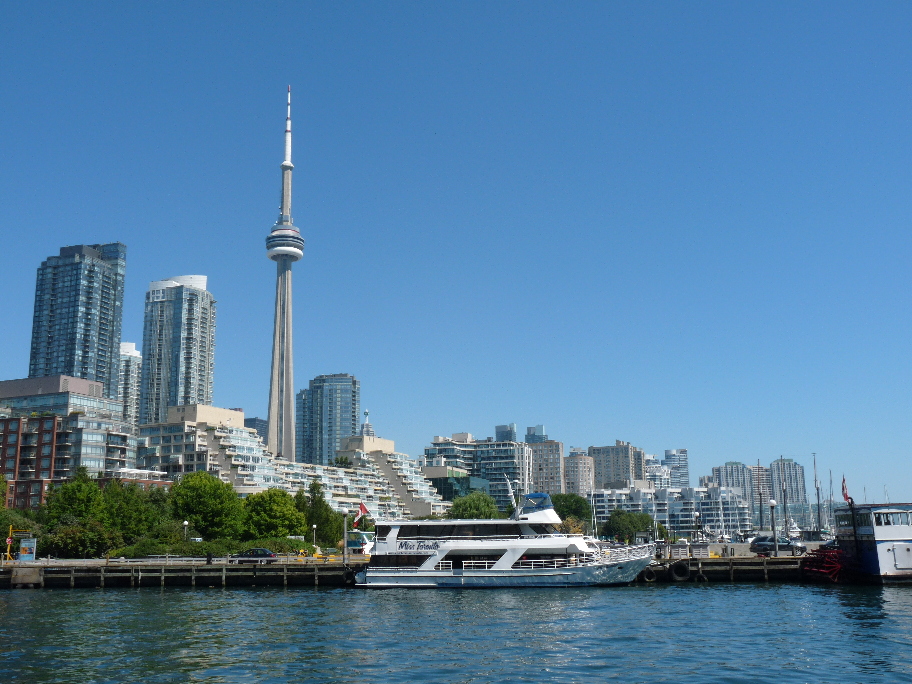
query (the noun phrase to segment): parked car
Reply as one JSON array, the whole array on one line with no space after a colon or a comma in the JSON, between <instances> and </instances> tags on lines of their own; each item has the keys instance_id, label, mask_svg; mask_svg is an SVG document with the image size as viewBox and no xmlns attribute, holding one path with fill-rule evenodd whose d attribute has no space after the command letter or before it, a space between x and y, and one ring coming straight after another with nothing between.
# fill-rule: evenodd
<instances>
[{"instance_id":1,"label":"parked car","mask_svg":"<svg viewBox=\"0 0 912 684\"><path fill-rule=\"evenodd\" d=\"M252 548L243 552L231 555L228 562L237 564L244 563L249 563L264 564L277 562L278 558L276 554L268 549L262 548Z\"/></svg>"},{"instance_id":2,"label":"parked car","mask_svg":"<svg viewBox=\"0 0 912 684\"><path fill-rule=\"evenodd\" d=\"M804 544L796 540L792 540L785 537L778 537L778 549L780 555L802 555L806 552L807 548ZM774 552L774 538L771 536L757 536L752 542L749 548L751 552L760 555L768 555Z\"/></svg>"}]
</instances>

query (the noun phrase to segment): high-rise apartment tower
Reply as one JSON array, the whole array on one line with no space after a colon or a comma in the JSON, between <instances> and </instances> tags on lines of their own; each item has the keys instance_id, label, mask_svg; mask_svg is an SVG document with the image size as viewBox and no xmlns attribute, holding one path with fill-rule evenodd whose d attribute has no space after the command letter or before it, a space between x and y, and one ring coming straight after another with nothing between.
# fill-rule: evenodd
<instances>
[{"instance_id":1,"label":"high-rise apartment tower","mask_svg":"<svg viewBox=\"0 0 912 684\"><path fill-rule=\"evenodd\" d=\"M62 247L59 256L51 256L38 267L29 368L29 378L66 375L103 383L105 397L116 398L118 390L126 246L120 243Z\"/></svg>"},{"instance_id":2,"label":"high-rise apartment tower","mask_svg":"<svg viewBox=\"0 0 912 684\"><path fill-rule=\"evenodd\" d=\"M162 422L166 420L169 406L212 404L213 388L216 313L216 301L208 290L206 276L190 275L152 282L146 295L144 326L139 420L141 424Z\"/></svg>"},{"instance_id":3,"label":"high-rise apartment tower","mask_svg":"<svg viewBox=\"0 0 912 684\"><path fill-rule=\"evenodd\" d=\"M344 438L358 435L360 426L360 381L348 374L319 375L310 382L308 388L300 391L297 396L298 404L297 424L298 450L295 461L331 466Z\"/></svg>"},{"instance_id":4,"label":"high-rise apartment tower","mask_svg":"<svg viewBox=\"0 0 912 684\"><path fill-rule=\"evenodd\" d=\"M120 364L118 397L123 403L123 420L133 426L137 426L139 421L139 406L141 382L142 358L141 353L137 351L135 343L121 342L120 347Z\"/></svg>"},{"instance_id":5,"label":"high-rise apartment tower","mask_svg":"<svg viewBox=\"0 0 912 684\"><path fill-rule=\"evenodd\" d=\"M291 86L288 92L284 153L284 159L281 165L282 175L282 191L279 217L266 240L268 258L276 262L277 272L273 344L268 411L268 429L267 448L276 456L290 461L296 457L295 440L292 325L292 264L303 257L304 240L293 223L291 215L292 165L291 158Z\"/></svg>"},{"instance_id":6,"label":"high-rise apartment tower","mask_svg":"<svg viewBox=\"0 0 912 684\"><path fill-rule=\"evenodd\" d=\"M678 488L690 488L688 454L687 449L676 449L674 450L665 450L665 456L661 463L670 469L671 479L671 487Z\"/></svg>"}]
</instances>

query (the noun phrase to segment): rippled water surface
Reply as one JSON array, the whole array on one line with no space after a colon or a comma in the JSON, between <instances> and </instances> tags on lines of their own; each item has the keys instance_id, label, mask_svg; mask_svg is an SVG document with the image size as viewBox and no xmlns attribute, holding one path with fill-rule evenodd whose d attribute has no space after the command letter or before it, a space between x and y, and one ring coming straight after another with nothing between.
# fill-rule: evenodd
<instances>
[{"instance_id":1,"label":"rippled water surface","mask_svg":"<svg viewBox=\"0 0 912 684\"><path fill-rule=\"evenodd\" d=\"M611 680L630 682L912 682L912 587L891 588L766 585L651 585L646 587L539 590L420 590L268 589L17 590L0 592L0 680L16 682L359 682L595 682Z\"/></svg>"}]
</instances>

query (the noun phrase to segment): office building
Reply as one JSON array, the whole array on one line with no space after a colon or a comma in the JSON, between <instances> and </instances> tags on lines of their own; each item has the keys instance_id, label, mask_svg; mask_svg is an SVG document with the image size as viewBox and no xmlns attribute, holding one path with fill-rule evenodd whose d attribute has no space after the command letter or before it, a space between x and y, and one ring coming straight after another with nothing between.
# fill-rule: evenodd
<instances>
[{"instance_id":1,"label":"office building","mask_svg":"<svg viewBox=\"0 0 912 684\"><path fill-rule=\"evenodd\" d=\"M588 454L593 458L594 470L595 489L608 489L632 485L636 481L645 481L645 454L643 450L633 446L627 442L616 440L616 444L612 446L596 447L589 447Z\"/></svg>"},{"instance_id":2,"label":"office building","mask_svg":"<svg viewBox=\"0 0 912 684\"><path fill-rule=\"evenodd\" d=\"M360 382L349 374L319 375L310 382L308 388L300 391L297 396L297 461L331 466L344 438L360 434Z\"/></svg>"},{"instance_id":3,"label":"office building","mask_svg":"<svg viewBox=\"0 0 912 684\"><path fill-rule=\"evenodd\" d=\"M298 452L295 446L296 435L293 370L292 281L292 264L303 257L304 241L291 217L292 175L293 165L291 161L291 89L289 85L284 143L284 159L281 165L282 183L280 214L266 241L268 258L276 262L277 270L272 358L268 407L268 430L267 447L278 458L293 460Z\"/></svg>"},{"instance_id":4,"label":"office building","mask_svg":"<svg viewBox=\"0 0 912 684\"><path fill-rule=\"evenodd\" d=\"M562 442L551 440L529 444L531 452L531 487L533 491L551 494L561 494L566 493L564 448Z\"/></svg>"},{"instance_id":5,"label":"office building","mask_svg":"<svg viewBox=\"0 0 912 684\"><path fill-rule=\"evenodd\" d=\"M140 424L164 422L170 406L212 404L214 365L216 314L216 301L207 288L207 276L189 275L152 282L146 294L145 305L140 402Z\"/></svg>"},{"instance_id":6,"label":"office building","mask_svg":"<svg viewBox=\"0 0 912 684\"><path fill-rule=\"evenodd\" d=\"M510 441L514 442L517 441L517 425L514 423L503 425L497 425L495 428L495 440L499 442L504 441Z\"/></svg>"},{"instance_id":7,"label":"office building","mask_svg":"<svg viewBox=\"0 0 912 684\"><path fill-rule=\"evenodd\" d=\"M528 427L526 432L525 443L530 444L540 443L548 440L548 436L545 432L545 427L541 424L536 426Z\"/></svg>"},{"instance_id":8,"label":"office building","mask_svg":"<svg viewBox=\"0 0 912 684\"><path fill-rule=\"evenodd\" d=\"M665 450L665 455L662 464L670 468L671 482L671 486L678 488L690 488L688 457L687 449L677 449L675 450Z\"/></svg>"},{"instance_id":9,"label":"office building","mask_svg":"<svg viewBox=\"0 0 912 684\"><path fill-rule=\"evenodd\" d=\"M139 422L142 358L141 354L137 351L135 343L121 342L120 347L120 360L118 398L123 403L123 420L133 426L137 426Z\"/></svg>"},{"instance_id":10,"label":"office building","mask_svg":"<svg viewBox=\"0 0 912 684\"><path fill-rule=\"evenodd\" d=\"M105 397L116 398L118 389L126 246L120 243L80 245L61 248L59 256L51 256L38 267L29 368L29 378L65 375L103 383Z\"/></svg>"}]
</instances>

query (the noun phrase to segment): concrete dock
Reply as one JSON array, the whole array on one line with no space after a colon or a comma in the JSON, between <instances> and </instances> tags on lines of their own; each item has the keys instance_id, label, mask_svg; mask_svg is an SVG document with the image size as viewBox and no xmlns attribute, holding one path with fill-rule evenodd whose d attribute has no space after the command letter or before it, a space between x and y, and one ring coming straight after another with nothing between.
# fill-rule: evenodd
<instances>
[{"instance_id":1,"label":"concrete dock","mask_svg":"<svg viewBox=\"0 0 912 684\"><path fill-rule=\"evenodd\" d=\"M32 562L6 563L0 568L0 589L13 588L90 588L127 587L131 588L177 586L204 587L270 586L299 587L330 586L354 586L355 574L365 566L366 558L356 555L347 565L338 560L304 559L284 559L272 564L235 564L219 559L208 565L204 559L168 559L160 561L94 560L44 560Z\"/></svg>"},{"instance_id":2,"label":"concrete dock","mask_svg":"<svg viewBox=\"0 0 912 684\"><path fill-rule=\"evenodd\" d=\"M642 571L636 580L643 583L663 582L803 582L802 563L803 557L784 556L776 557L746 557L662 559Z\"/></svg>"}]
</instances>

